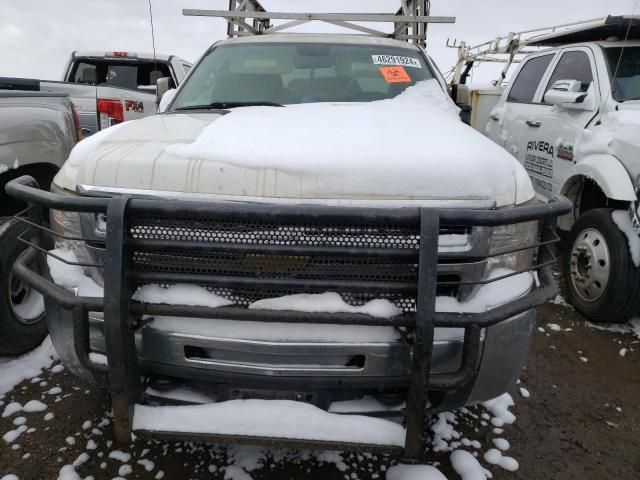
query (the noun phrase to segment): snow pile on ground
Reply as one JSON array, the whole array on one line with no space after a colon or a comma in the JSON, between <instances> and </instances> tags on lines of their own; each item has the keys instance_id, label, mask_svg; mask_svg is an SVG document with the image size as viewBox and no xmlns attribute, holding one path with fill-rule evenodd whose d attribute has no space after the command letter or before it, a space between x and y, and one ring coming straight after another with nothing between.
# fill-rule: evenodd
<instances>
[{"instance_id":1,"label":"snow pile on ground","mask_svg":"<svg viewBox=\"0 0 640 480\"><path fill-rule=\"evenodd\" d=\"M386 474L386 480L447 480L447 478L435 467L424 465L405 465L402 464L391 467Z\"/></svg>"},{"instance_id":2,"label":"snow pile on ground","mask_svg":"<svg viewBox=\"0 0 640 480\"><path fill-rule=\"evenodd\" d=\"M30 413L35 412L45 411L48 406L38 400L31 400L26 403L22 405L18 402L13 402L8 404L5 408L2 414L2 418L10 416L16 413L21 411Z\"/></svg>"},{"instance_id":3,"label":"snow pile on ground","mask_svg":"<svg viewBox=\"0 0 640 480\"><path fill-rule=\"evenodd\" d=\"M77 289L77 295L87 297L104 297L104 289L94 282L90 277L86 276L83 267L76 265L71 265L63 262L51 256L47 256L47 262L51 276L56 284L65 288L74 290ZM56 248L49 252L71 263L77 263L78 259L75 253L69 249Z\"/></svg>"},{"instance_id":4,"label":"snow pile on ground","mask_svg":"<svg viewBox=\"0 0 640 480\"><path fill-rule=\"evenodd\" d=\"M44 369L49 368L57 357L51 341L48 336L43 343L37 348L21 357L9 360L0 364L0 395L5 394L11 390L19 383L25 380L39 375Z\"/></svg>"},{"instance_id":5,"label":"snow pile on ground","mask_svg":"<svg viewBox=\"0 0 640 480\"><path fill-rule=\"evenodd\" d=\"M428 480L444 480L438 462L424 466L396 465L393 458L364 452L350 453L263 448L254 446L201 446L188 442L168 443L149 441L138 440L135 444L115 447L104 428L109 426L111 414L107 412L103 418L77 418L76 433L58 437L60 470L58 478L62 480L76 480L100 475L106 478L119 478L144 475L160 480L166 476L161 467L164 457L171 457L172 453L184 453L189 462L183 466L198 478L217 474L226 479L250 480L263 471L273 470L276 466L287 469L292 465L304 465L305 469L314 468L315 464L332 464L347 478L355 479ZM336 433L333 423L322 416L338 417L306 404L296 404L292 419L289 404L294 402L274 402L286 404L277 411L266 412L261 408L266 401L255 401L260 408L249 405L250 416L233 407L233 412L219 412L221 419L204 415L195 407L180 407L176 410L170 409L158 419L156 414L167 407L146 407L150 426L159 421L161 427L171 425L192 431L194 425L228 425L235 430L238 425L250 434L259 435L265 433L252 415L267 418L279 434L291 437L289 429L304 434L321 429L321 436L333 439L349 430L348 437L358 436L358 441L374 443L375 437L396 438L396 445L404 441L404 431L401 426L387 420L366 418L366 428L362 428L361 417L339 416L340 426ZM445 447L442 451L450 452L449 461L461 480L485 480L492 475L480 462L510 470L517 467L517 462L504 454L509 448L509 442L501 436L504 430L494 428L493 444L486 445L487 451L483 453L480 441L466 438L456 430L458 424L472 435L471 426L479 439L487 439L490 416L481 405L452 412L444 412L432 426L433 438L439 438ZM17 427L4 434L14 447L19 447L15 441L29 433L25 418L16 416L13 423ZM509 397L502 396L487 403L491 412L505 419L508 415ZM45 399L53 388L39 377L35 377ZM15 402L9 408L14 416L20 411L32 409ZM224 403L231 405L254 401L233 401ZM279 425L291 418L291 425ZM67 465L63 465L62 457L67 457ZM149 456L150 449L156 450Z\"/></svg>"},{"instance_id":6,"label":"snow pile on ground","mask_svg":"<svg viewBox=\"0 0 640 480\"><path fill-rule=\"evenodd\" d=\"M611 213L614 222L627 238L631 257L635 266L640 268L640 237L633 227L629 213L629 212L622 210L617 210Z\"/></svg>"},{"instance_id":7,"label":"snow pile on ground","mask_svg":"<svg viewBox=\"0 0 640 480\"><path fill-rule=\"evenodd\" d=\"M82 480L82 477L77 473L75 469L86 463L90 458L88 454L82 452L72 464L63 466L59 473L58 480Z\"/></svg>"},{"instance_id":8,"label":"snow pile on ground","mask_svg":"<svg viewBox=\"0 0 640 480\"><path fill-rule=\"evenodd\" d=\"M431 428L433 435L433 450L436 452L453 450L449 443L459 439L461 437L460 433L456 431L455 426L457 423L456 415L452 412L443 412L438 414L434 423Z\"/></svg>"},{"instance_id":9,"label":"snow pile on ground","mask_svg":"<svg viewBox=\"0 0 640 480\"><path fill-rule=\"evenodd\" d=\"M484 460L491 464L498 465L502 468L509 471L515 471L520 467L517 461L511 457L504 456L499 449L490 449L484 453Z\"/></svg>"},{"instance_id":10,"label":"snow pile on ground","mask_svg":"<svg viewBox=\"0 0 640 480\"><path fill-rule=\"evenodd\" d=\"M510 394L504 393L505 394L488 401L482 402L482 405L494 415L494 418L490 419L492 424L497 427L501 427L505 424L513 424L516 419L515 415L509 411L509 408L515 405L514 401Z\"/></svg>"},{"instance_id":11,"label":"snow pile on ground","mask_svg":"<svg viewBox=\"0 0 640 480\"><path fill-rule=\"evenodd\" d=\"M449 457L453 468L462 480L485 480L491 477L491 475L487 470L483 468L475 457L467 451L461 450L454 450Z\"/></svg>"},{"instance_id":12,"label":"snow pile on ground","mask_svg":"<svg viewBox=\"0 0 640 480\"><path fill-rule=\"evenodd\" d=\"M470 198L495 198L499 205L512 204L514 200L514 183L518 182L517 194L521 202L533 197L534 192L522 166L509 154L460 121L455 107L436 80L428 80L416 84L394 99L360 103L314 103L276 107L250 107L236 109L216 120L204 129L193 143L169 145L164 151L171 157L219 162L229 168L272 169L301 177L302 189L327 194L368 195L373 194L389 196L415 195L424 198L451 198L454 178L456 191ZM394 168L394 175L389 175L390 162Z\"/></svg>"},{"instance_id":13,"label":"snow pile on ground","mask_svg":"<svg viewBox=\"0 0 640 480\"><path fill-rule=\"evenodd\" d=\"M288 310L293 311L315 313L321 312L328 313L358 313L380 318L391 318L401 314L402 310L386 299L374 299L361 306L353 306L346 303L338 293L332 292L326 292L322 294L299 294L270 299L265 299L257 301L249 305L249 309L256 309L286 311Z\"/></svg>"},{"instance_id":14,"label":"snow pile on ground","mask_svg":"<svg viewBox=\"0 0 640 480\"><path fill-rule=\"evenodd\" d=\"M562 295L561 293L558 293L554 299L550 301L551 303L567 308L573 309L573 306L569 303L566 300Z\"/></svg>"},{"instance_id":15,"label":"snow pile on ground","mask_svg":"<svg viewBox=\"0 0 640 480\"><path fill-rule=\"evenodd\" d=\"M634 318L624 324L595 324L591 322L587 321L585 323L588 327L599 330L604 331L615 333L630 334L635 336L640 340L640 318Z\"/></svg>"},{"instance_id":16,"label":"snow pile on ground","mask_svg":"<svg viewBox=\"0 0 640 480\"><path fill-rule=\"evenodd\" d=\"M150 430L274 437L313 440L331 440L381 445L404 445L405 431L403 427L393 422L381 419L354 415L348 416L328 413L312 405L299 402L282 400L233 400L220 403L191 406L165 407L135 406L133 430Z\"/></svg>"}]
</instances>

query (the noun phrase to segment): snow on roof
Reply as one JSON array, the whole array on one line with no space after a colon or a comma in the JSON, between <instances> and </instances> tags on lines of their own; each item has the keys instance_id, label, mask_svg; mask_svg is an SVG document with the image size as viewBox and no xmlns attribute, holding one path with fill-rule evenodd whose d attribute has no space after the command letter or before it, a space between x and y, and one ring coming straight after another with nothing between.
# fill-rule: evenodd
<instances>
[{"instance_id":1,"label":"snow on roof","mask_svg":"<svg viewBox=\"0 0 640 480\"><path fill-rule=\"evenodd\" d=\"M560 30L535 37L527 42L527 46L557 46L578 43L603 41L615 36L621 40L627 38L628 31L628 39L640 39L640 16L610 16L578 26Z\"/></svg>"}]
</instances>

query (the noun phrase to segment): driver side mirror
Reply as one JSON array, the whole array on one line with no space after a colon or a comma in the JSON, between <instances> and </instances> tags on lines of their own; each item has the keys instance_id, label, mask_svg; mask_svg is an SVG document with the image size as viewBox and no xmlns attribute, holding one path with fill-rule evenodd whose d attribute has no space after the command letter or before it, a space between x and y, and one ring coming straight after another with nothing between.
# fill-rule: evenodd
<instances>
[{"instance_id":1,"label":"driver side mirror","mask_svg":"<svg viewBox=\"0 0 640 480\"><path fill-rule=\"evenodd\" d=\"M460 107L460 111L459 116L463 123L467 125L471 126L471 119L472 109L471 105L461 105Z\"/></svg>"},{"instance_id":2,"label":"driver side mirror","mask_svg":"<svg viewBox=\"0 0 640 480\"><path fill-rule=\"evenodd\" d=\"M460 109L459 117L466 125L471 125L471 114L472 110L471 103L471 91L468 85L464 84L454 84L451 88L451 97Z\"/></svg>"},{"instance_id":3,"label":"driver side mirror","mask_svg":"<svg viewBox=\"0 0 640 480\"><path fill-rule=\"evenodd\" d=\"M585 93L581 91L582 83L578 80L557 80L548 91L544 94L544 103L568 109L581 110L589 111L594 109L593 86L593 82Z\"/></svg>"},{"instance_id":4,"label":"driver side mirror","mask_svg":"<svg viewBox=\"0 0 640 480\"><path fill-rule=\"evenodd\" d=\"M157 80L156 85L156 102L159 106L162 96L169 90L175 87L172 77L162 77Z\"/></svg>"}]
</instances>

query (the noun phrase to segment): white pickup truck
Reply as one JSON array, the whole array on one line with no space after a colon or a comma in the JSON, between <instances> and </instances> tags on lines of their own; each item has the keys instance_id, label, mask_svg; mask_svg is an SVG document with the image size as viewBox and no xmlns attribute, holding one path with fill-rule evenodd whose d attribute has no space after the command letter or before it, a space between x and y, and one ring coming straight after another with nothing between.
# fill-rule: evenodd
<instances>
[{"instance_id":1,"label":"white pickup truck","mask_svg":"<svg viewBox=\"0 0 640 480\"><path fill-rule=\"evenodd\" d=\"M80 143L53 181L51 193L38 190L29 176L8 184L8 193L31 204L32 224L43 224L41 207L50 210L51 228L36 235L26 257L15 266L16 275L45 295L49 333L60 358L71 371L111 389L116 439L129 443L132 434L236 442L392 451L418 461L425 452L425 414L497 397L515 381L525 360L534 325L534 306L556 295L548 253L557 216L571 210L568 200L538 202L523 167L503 149L462 123L438 69L420 46L381 35L276 34L241 35L213 44L194 67L161 114L110 128ZM394 24L426 21L409 15L296 14L230 10L225 17L271 19L343 21L383 17ZM182 421L185 410L167 403L170 390L198 384L214 395L201 397L203 414L196 423ZM164 391L152 407L139 384L140 373ZM236 419L254 415L253 405L263 406L249 430L235 429ZM226 430L212 417L225 410L235 425ZM399 416L408 428L373 416ZM307 427L319 417L326 435Z\"/></svg>"},{"instance_id":2,"label":"white pickup truck","mask_svg":"<svg viewBox=\"0 0 640 480\"><path fill-rule=\"evenodd\" d=\"M191 67L191 63L174 55L156 55L121 51L107 52L73 52L66 66L62 81L14 78L0 78L0 89L39 91L69 94L79 117L81 128L84 136L89 136L100 130L121 122L138 119L156 112L156 81L161 78L170 78L169 83L177 86L184 78Z\"/></svg>"},{"instance_id":3,"label":"white pickup truck","mask_svg":"<svg viewBox=\"0 0 640 480\"><path fill-rule=\"evenodd\" d=\"M521 64L491 114L487 125L478 125L490 138L513 154L526 167L539 198L546 199L561 193L574 202L573 212L559 219L559 229L568 233L564 264L564 271L569 299L577 309L591 319L606 322L623 321L640 313L640 222L638 218L638 196L640 189L640 38L640 17L608 17L603 20L541 36L527 42L527 46L550 47L528 55Z\"/></svg>"}]
</instances>

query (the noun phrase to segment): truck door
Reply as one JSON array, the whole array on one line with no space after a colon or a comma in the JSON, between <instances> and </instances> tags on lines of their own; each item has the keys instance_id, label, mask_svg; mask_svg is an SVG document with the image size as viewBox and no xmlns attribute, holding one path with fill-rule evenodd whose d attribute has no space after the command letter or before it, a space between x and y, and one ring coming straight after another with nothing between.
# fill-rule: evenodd
<instances>
[{"instance_id":1,"label":"truck door","mask_svg":"<svg viewBox=\"0 0 640 480\"><path fill-rule=\"evenodd\" d=\"M527 58L517 73L514 80L503 95L504 101L501 108L496 109L491 113L488 128L489 137L497 143L501 145L519 160L527 170L532 180L535 190L543 197L549 196L552 190L552 171L551 162L531 163L527 151L527 145L538 128L533 121L546 110L548 106L540 104L541 92L541 85L548 76L548 70L557 52L547 52Z\"/></svg>"},{"instance_id":2,"label":"truck door","mask_svg":"<svg viewBox=\"0 0 640 480\"><path fill-rule=\"evenodd\" d=\"M585 47L576 47L562 50L551 70L551 76L543 83L544 87L540 93L541 108L525 120L537 125L528 129L528 137L526 145L526 161L530 166L528 170L544 168L544 174L551 174L551 194L559 193L574 164L574 149L576 141L582 131L596 114L599 103L599 88L594 74L595 64L592 51ZM594 102L589 102L594 108L589 110L579 110L544 104L544 95L557 80L577 80L581 82L581 91L593 96ZM552 171L546 170L550 164Z\"/></svg>"}]
</instances>

